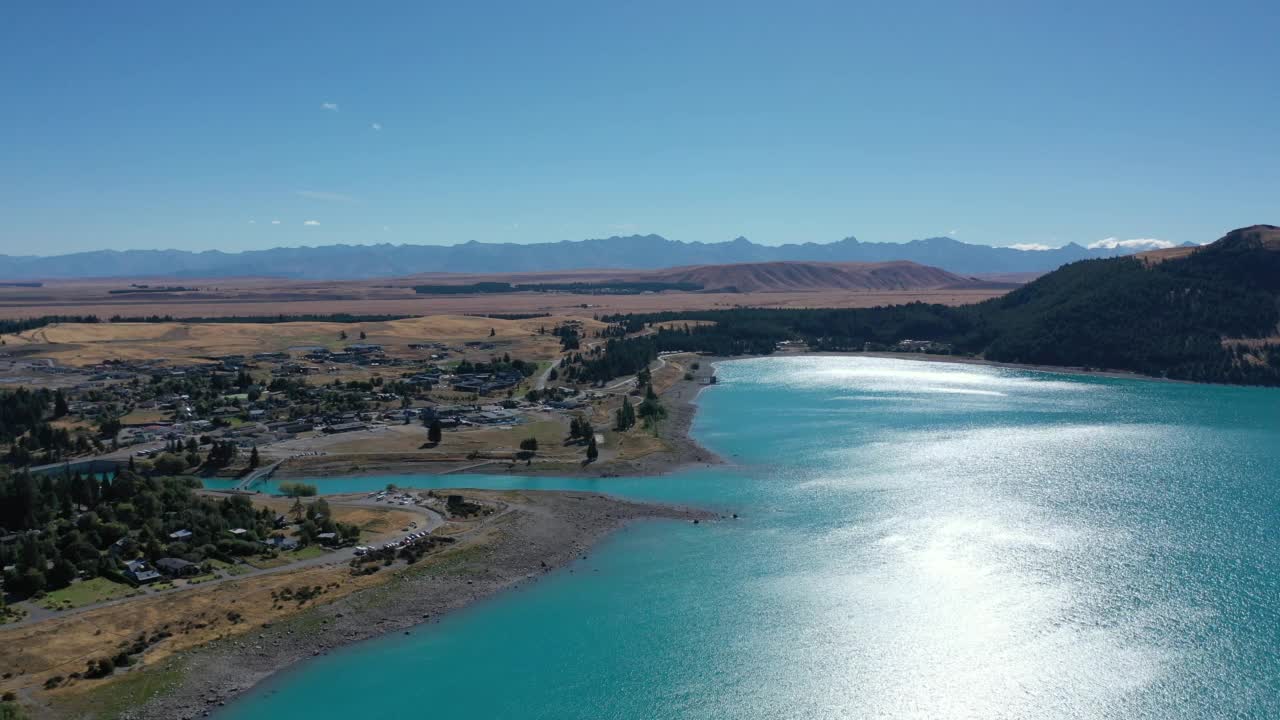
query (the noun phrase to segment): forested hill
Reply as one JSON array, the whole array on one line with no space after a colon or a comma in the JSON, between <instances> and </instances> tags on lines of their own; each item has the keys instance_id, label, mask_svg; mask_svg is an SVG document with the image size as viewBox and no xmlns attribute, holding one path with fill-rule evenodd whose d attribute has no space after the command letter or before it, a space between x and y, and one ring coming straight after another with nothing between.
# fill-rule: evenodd
<instances>
[{"instance_id":1,"label":"forested hill","mask_svg":"<svg viewBox=\"0 0 1280 720\"><path fill-rule=\"evenodd\" d=\"M656 351L689 349L728 354L767 352L779 340L802 340L819 350L893 349L903 340L927 340L948 345L953 351L1005 362L1128 370L1159 377L1211 382L1280 385L1280 228L1261 225L1235 230L1216 242L1180 256L1158 255L1082 261L1066 266L1004 296L975 305L959 307L917 304L880 308L837 310L732 310L671 313L607 318L631 326L654 321L711 320L716 324L660 332L647 339Z\"/></svg>"},{"instance_id":2,"label":"forested hill","mask_svg":"<svg viewBox=\"0 0 1280 720\"><path fill-rule=\"evenodd\" d=\"M1276 383L1280 365L1280 227L1255 226L1234 231L1216 242L1181 257L1167 259L1138 257L1083 261L1063 267L1007 295L972 308L976 328L962 343L993 360L1049 364L1122 368L1153 375L1212 381Z\"/></svg>"}]
</instances>

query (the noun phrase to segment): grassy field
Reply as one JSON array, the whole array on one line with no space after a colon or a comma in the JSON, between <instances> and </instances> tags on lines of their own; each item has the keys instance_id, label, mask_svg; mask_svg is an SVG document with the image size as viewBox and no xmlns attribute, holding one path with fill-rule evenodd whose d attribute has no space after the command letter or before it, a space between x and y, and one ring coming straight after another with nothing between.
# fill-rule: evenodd
<instances>
[{"instance_id":1,"label":"grassy field","mask_svg":"<svg viewBox=\"0 0 1280 720\"><path fill-rule=\"evenodd\" d=\"M136 409L120 418L123 425L130 426L148 425L167 421L170 417L166 412L152 409L148 410Z\"/></svg>"},{"instance_id":2,"label":"grassy field","mask_svg":"<svg viewBox=\"0 0 1280 720\"><path fill-rule=\"evenodd\" d=\"M185 278L180 283L186 286L217 285L199 292L165 296L111 295L108 290L127 284L127 279L52 281L39 288L0 288L0 317L19 318L61 314L94 314L104 318L114 316L169 315L178 317L263 316L342 313L363 314L433 315L541 313L590 317L594 314L743 307L866 307L914 302L953 304L971 303L1005 293L996 289L850 290L823 289L770 292L669 292L628 295L583 295L567 293L528 293L464 295L416 295L409 279L343 282L325 282L224 278L205 282ZM314 344L332 343L332 337L322 332L314 332ZM546 277L527 276L524 281L547 281ZM585 279L592 271L585 272L572 279ZM509 275L502 279L520 282Z\"/></svg>"},{"instance_id":3,"label":"grassy field","mask_svg":"<svg viewBox=\"0 0 1280 720\"><path fill-rule=\"evenodd\" d=\"M408 343L440 342L456 346L472 340L495 344L495 350L475 351L475 359L482 359L494 352L536 361L553 359L559 352L559 340L550 334L538 335L540 326L551 327L564 318L549 317L515 321L456 315L438 315L383 322L359 323L295 322L267 324L243 323L60 323L5 337L9 347L38 346L38 356L52 357L68 365L91 365L110 359L202 362L213 356L287 350L291 348L319 345L334 349L359 341L359 332L367 333L364 342L382 344L389 354L410 357L425 356L425 351L409 351ZM588 330L598 329L602 324L589 319L583 321Z\"/></svg>"},{"instance_id":4,"label":"grassy field","mask_svg":"<svg viewBox=\"0 0 1280 720\"><path fill-rule=\"evenodd\" d=\"M531 413L529 421L508 426L468 427L446 430L439 445L428 444L426 429L417 424L385 426L372 430L288 441L272 446L272 452L283 455L297 452L318 451L325 453L320 457L304 457L289 462L288 471L305 474L323 466L325 472L355 471L369 463L396 462L466 462L471 459L510 459L520 452L520 442L531 437L538 441L537 457L542 461L561 459L567 462L581 461L582 447L565 447L563 442L567 435L568 419L548 413Z\"/></svg>"},{"instance_id":5,"label":"grassy field","mask_svg":"<svg viewBox=\"0 0 1280 720\"><path fill-rule=\"evenodd\" d=\"M75 688L57 694L54 706L60 717L72 717L96 720L113 720L122 716L125 712L152 697L178 685L184 676L181 664L170 660L159 667L148 668L144 671L133 671L122 675L108 683L98 683L84 688L93 688L91 692L76 692Z\"/></svg>"},{"instance_id":6,"label":"grassy field","mask_svg":"<svg viewBox=\"0 0 1280 720\"><path fill-rule=\"evenodd\" d=\"M0 679L0 692L24 687L40 691L48 677L85 671L87 659L114 655L141 633L169 632L173 635L153 646L144 656L147 665L154 665L175 652L228 635L238 634L301 609L295 604L277 608L271 594L287 587L319 585L326 588L321 603L382 581L378 576L352 577L345 566L320 566L194 587L181 592L142 596L125 603L97 608L23 627L0 626L0 666L14 675ZM55 696L74 693L98 685L115 683L80 680L73 687L54 691ZM127 682L137 671L122 675Z\"/></svg>"},{"instance_id":7,"label":"grassy field","mask_svg":"<svg viewBox=\"0 0 1280 720\"><path fill-rule=\"evenodd\" d=\"M114 582L102 577L75 582L65 588L50 592L38 603L43 607L54 610L70 609L105 601L141 594L145 592L125 584Z\"/></svg>"},{"instance_id":8,"label":"grassy field","mask_svg":"<svg viewBox=\"0 0 1280 720\"><path fill-rule=\"evenodd\" d=\"M421 516L416 513L391 507L342 504L339 500L329 497L330 510L335 521L355 525L362 530L361 541L375 541L384 535L396 533L400 528L405 527L408 523L421 520ZM287 498L254 497L255 505L268 508L277 513L288 514L295 501ZM304 505L315 502L315 498L302 500Z\"/></svg>"},{"instance_id":9,"label":"grassy field","mask_svg":"<svg viewBox=\"0 0 1280 720\"><path fill-rule=\"evenodd\" d=\"M230 563L215 559L206 560L212 567L228 576L237 576L250 571L244 564L236 563Z\"/></svg>"},{"instance_id":10,"label":"grassy field","mask_svg":"<svg viewBox=\"0 0 1280 720\"><path fill-rule=\"evenodd\" d=\"M548 451L562 441L566 433L564 424L554 419L541 419L505 427L466 428L446 431L438 449L452 453L465 453L475 450L496 451L515 451L521 439L535 437ZM426 429L416 425L390 426L376 432L349 433L344 436L334 436L334 441L324 443L324 451L334 454L351 453L377 453L388 452L399 453L419 450L426 441Z\"/></svg>"},{"instance_id":11,"label":"grassy field","mask_svg":"<svg viewBox=\"0 0 1280 720\"><path fill-rule=\"evenodd\" d=\"M277 568L295 562L311 559L323 555L326 551L319 546L311 545L297 550L279 553L276 557L267 559L257 557L246 559L246 564L258 569Z\"/></svg>"}]
</instances>

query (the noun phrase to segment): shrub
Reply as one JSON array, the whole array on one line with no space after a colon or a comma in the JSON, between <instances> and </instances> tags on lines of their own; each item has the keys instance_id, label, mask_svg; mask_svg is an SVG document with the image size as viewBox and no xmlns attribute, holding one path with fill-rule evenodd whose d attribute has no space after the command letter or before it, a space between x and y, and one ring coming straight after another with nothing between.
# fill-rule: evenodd
<instances>
[{"instance_id":1,"label":"shrub","mask_svg":"<svg viewBox=\"0 0 1280 720\"><path fill-rule=\"evenodd\" d=\"M310 497L317 495L317 489L315 485L298 482L282 482L279 486L280 493L289 497Z\"/></svg>"}]
</instances>

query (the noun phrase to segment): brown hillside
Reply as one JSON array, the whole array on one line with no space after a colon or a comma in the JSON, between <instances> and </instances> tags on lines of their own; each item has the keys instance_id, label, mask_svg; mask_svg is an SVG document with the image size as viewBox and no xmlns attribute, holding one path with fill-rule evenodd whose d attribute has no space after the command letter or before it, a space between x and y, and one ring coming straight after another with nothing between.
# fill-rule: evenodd
<instances>
[{"instance_id":1,"label":"brown hillside","mask_svg":"<svg viewBox=\"0 0 1280 720\"><path fill-rule=\"evenodd\" d=\"M1270 250L1280 250L1280 227L1261 224L1233 230L1213 244L1224 243L1256 243L1259 247Z\"/></svg>"},{"instance_id":2,"label":"brown hillside","mask_svg":"<svg viewBox=\"0 0 1280 720\"><path fill-rule=\"evenodd\" d=\"M1134 257L1149 265L1163 262L1169 260L1187 256L1199 248L1191 247L1174 247L1170 248L1147 251L1141 253L1137 253Z\"/></svg>"},{"instance_id":3,"label":"brown hillside","mask_svg":"<svg viewBox=\"0 0 1280 720\"><path fill-rule=\"evenodd\" d=\"M1271 250L1280 250L1280 227L1269 225L1255 225L1233 230L1212 244L1195 247L1179 247L1149 251L1137 254L1136 257L1148 264L1154 264L1177 258L1185 257L1203 248L1238 243L1256 243L1258 247Z\"/></svg>"},{"instance_id":4,"label":"brown hillside","mask_svg":"<svg viewBox=\"0 0 1280 720\"><path fill-rule=\"evenodd\" d=\"M966 286L970 280L937 268L906 261L880 263L771 262L683 267L649 273L646 279L663 282L700 284L706 291L734 289L739 292L774 292L832 290L904 290Z\"/></svg>"}]
</instances>

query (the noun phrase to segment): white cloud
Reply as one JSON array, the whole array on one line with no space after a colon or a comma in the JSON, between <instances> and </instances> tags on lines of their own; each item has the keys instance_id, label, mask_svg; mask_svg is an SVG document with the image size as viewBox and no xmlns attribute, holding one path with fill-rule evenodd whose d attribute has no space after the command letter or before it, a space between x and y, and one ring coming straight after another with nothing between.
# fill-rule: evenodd
<instances>
[{"instance_id":1,"label":"white cloud","mask_svg":"<svg viewBox=\"0 0 1280 720\"><path fill-rule=\"evenodd\" d=\"M1088 249L1135 249L1144 250L1172 248L1176 245L1169 241L1150 238L1127 239L1123 240L1115 237L1110 237L1087 245Z\"/></svg>"},{"instance_id":2,"label":"white cloud","mask_svg":"<svg viewBox=\"0 0 1280 720\"><path fill-rule=\"evenodd\" d=\"M1008 246L1010 248L1025 251L1044 251L1053 250L1054 248L1045 244L1033 243L1021 243Z\"/></svg>"},{"instance_id":3,"label":"white cloud","mask_svg":"<svg viewBox=\"0 0 1280 720\"><path fill-rule=\"evenodd\" d=\"M379 123L374 122L376 123L372 123L371 128L376 131L381 131L384 127Z\"/></svg>"},{"instance_id":4,"label":"white cloud","mask_svg":"<svg viewBox=\"0 0 1280 720\"><path fill-rule=\"evenodd\" d=\"M959 233L957 229L952 229L947 232L948 236L953 236Z\"/></svg>"},{"instance_id":5,"label":"white cloud","mask_svg":"<svg viewBox=\"0 0 1280 720\"><path fill-rule=\"evenodd\" d=\"M282 221L278 220L272 220L271 223L273 225L280 225Z\"/></svg>"},{"instance_id":6,"label":"white cloud","mask_svg":"<svg viewBox=\"0 0 1280 720\"><path fill-rule=\"evenodd\" d=\"M248 221L248 224L252 225L256 224L256 220L252 220L252 219Z\"/></svg>"},{"instance_id":7,"label":"white cloud","mask_svg":"<svg viewBox=\"0 0 1280 720\"><path fill-rule=\"evenodd\" d=\"M388 226L383 226L383 231L390 231L391 228Z\"/></svg>"},{"instance_id":8,"label":"white cloud","mask_svg":"<svg viewBox=\"0 0 1280 720\"><path fill-rule=\"evenodd\" d=\"M303 226L319 226L321 222L314 220L307 220L303 222Z\"/></svg>"},{"instance_id":9,"label":"white cloud","mask_svg":"<svg viewBox=\"0 0 1280 720\"><path fill-rule=\"evenodd\" d=\"M339 106L337 103L329 102L325 102L320 106L325 110L337 112L339 110Z\"/></svg>"},{"instance_id":10,"label":"white cloud","mask_svg":"<svg viewBox=\"0 0 1280 720\"><path fill-rule=\"evenodd\" d=\"M297 190L294 195L308 199L329 202L336 202L349 203L357 201L354 197L340 193L323 191L303 190Z\"/></svg>"}]
</instances>

